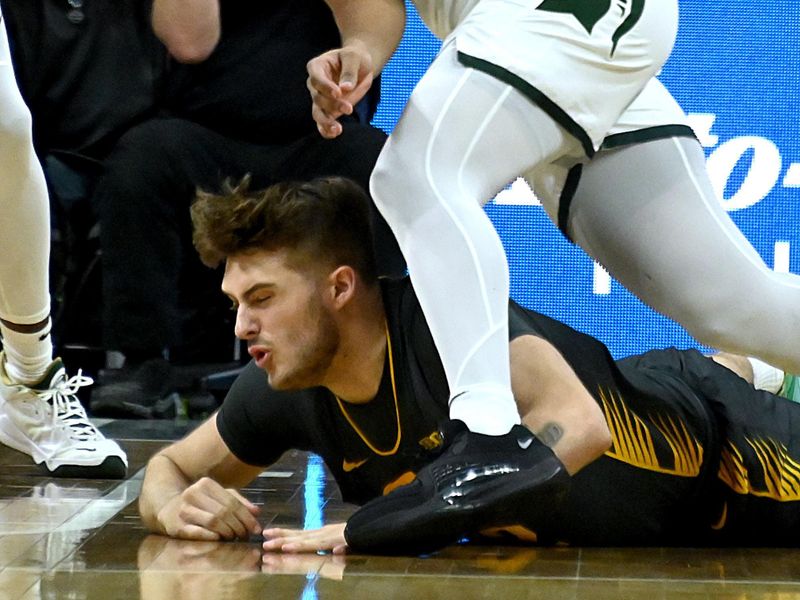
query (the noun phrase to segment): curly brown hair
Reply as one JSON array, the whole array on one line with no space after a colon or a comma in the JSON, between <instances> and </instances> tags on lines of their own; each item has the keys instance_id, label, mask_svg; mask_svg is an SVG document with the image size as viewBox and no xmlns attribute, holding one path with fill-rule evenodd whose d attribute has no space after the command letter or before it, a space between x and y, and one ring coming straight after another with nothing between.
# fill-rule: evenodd
<instances>
[{"instance_id":1,"label":"curly brown hair","mask_svg":"<svg viewBox=\"0 0 800 600\"><path fill-rule=\"evenodd\" d=\"M339 177L322 178L307 182L281 182L258 192L249 192L250 180L247 176L235 186L228 181L220 195L199 191L191 209L194 244L204 264L213 267L233 255L260 250L289 250L294 267L349 265L365 280L372 281L378 278L373 254L368 198L360 186L351 180Z\"/></svg>"}]
</instances>

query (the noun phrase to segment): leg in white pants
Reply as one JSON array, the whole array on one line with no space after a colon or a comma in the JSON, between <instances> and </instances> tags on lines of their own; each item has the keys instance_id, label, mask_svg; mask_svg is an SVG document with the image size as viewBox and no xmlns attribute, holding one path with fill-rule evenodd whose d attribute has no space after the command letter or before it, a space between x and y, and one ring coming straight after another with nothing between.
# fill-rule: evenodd
<instances>
[{"instance_id":1,"label":"leg in white pants","mask_svg":"<svg viewBox=\"0 0 800 600\"><path fill-rule=\"evenodd\" d=\"M50 300L48 291L49 219L48 197L44 176L33 149L30 114L19 93L10 59L7 36L4 27L0 27L0 137L0 315L4 349L9 373L21 379L33 381L44 372L52 357L52 346L49 335L40 341L41 331L49 327Z\"/></svg>"},{"instance_id":2,"label":"leg in white pants","mask_svg":"<svg viewBox=\"0 0 800 600\"><path fill-rule=\"evenodd\" d=\"M457 61L454 45L445 47L416 88L373 173L371 187L373 199L397 237L447 374L451 396L450 416L465 421L471 430L489 434L503 434L520 421L510 388L507 311L509 289L507 264L503 246L481 206L518 174L541 162L550 162L578 148L578 144L545 113L514 88L482 72L466 68Z\"/></svg>"},{"instance_id":3,"label":"leg in white pants","mask_svg":"<svg viewBox=\"0 0 800 600\"><path fill-rule=\"evenodd\" d=\"M689 138L671 138L600 152L584 169L570 208L568 231L574 241L608 269L609 273L650 306L682 324L701 343L734 353L755 356L792 372L800 372L800 276L772 272L721 206L707 177L703 152L698 142Z\"/></svg>"},{"instance_id":4,"label":"leg in white pants","mask_svg":"<svg viewBox=\"0 0 800 600\"><path fill-rule=\"evenodd\" d=\"M91 379L78 374L68 379L60 360L52 360L52 344L50 336L48 274L49 248L49 203L44 175L33 150L31 116L19 93L10 60L8 43L4 27L0 24L0 331L3 337L3 359L0 371L0 443L28 454L52 476L119 478L126 476L127 456L116 442L106 439L89 420L76 394L79 388L91 383Z\"/></svg>"}]
</instances>

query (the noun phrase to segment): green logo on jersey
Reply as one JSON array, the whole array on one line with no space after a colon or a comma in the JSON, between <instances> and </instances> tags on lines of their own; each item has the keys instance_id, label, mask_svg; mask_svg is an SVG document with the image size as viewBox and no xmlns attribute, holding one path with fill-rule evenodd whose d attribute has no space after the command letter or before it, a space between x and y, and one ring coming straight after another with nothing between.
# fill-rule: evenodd
<instances>
[{"instance_id":1,"label":"green logo on jersey","mask_svg":"<svg viewBox=\"0 0 800 600\"><path fill-rule=\"evenodd\" d=\"M611 8L612 0L544 0L536 9L551 12L572 14L582 25L586 29L587 33L591 33L595 25ZM632 29L642 16L645 0L613 0L614 3L623 13L626 5L630 4L630 12L614 33L612 37L612 44L611 55L612 57L620 39Z\"/></svg>"}]
</instances>

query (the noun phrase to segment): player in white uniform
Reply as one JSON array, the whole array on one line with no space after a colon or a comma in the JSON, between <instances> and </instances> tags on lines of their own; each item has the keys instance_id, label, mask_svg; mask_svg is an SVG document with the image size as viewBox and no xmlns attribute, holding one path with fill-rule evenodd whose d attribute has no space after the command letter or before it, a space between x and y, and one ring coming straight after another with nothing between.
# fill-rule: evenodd
<instances>
[{"instance_id":1,"label":"player in white uniform","mask_svg":"<svg viewBox=\"0 0 800 600\"><path fill-rule=\"evenodd\" d=\"M33 149L30 114L18 90L11 62L6 31L0 14L0 332L3 348L0 354L0 442L27 454L49 474L54 476L124 478L127 465L126 455L115 441L106 439L88 419L76 393L80 387L90 384L91 379L80 374L68 378L60 359L53 360L53 349L50 334L50 301L48 287L49 233L49 202L44 176Z\"/></svg>"},{"instance_id":2,"label":"player in white uniform","mask_svg":"<svg viewBox=\"0 0 800 600\"><path fill-rule=\"evenodd\" d=\"M451 393L450 418L463 420L473 432L503 436L518 421L509 385L505 297L508 293L508 269L501 242L481 206L517 175L524 174L564 231L644 301L680 322L702 342L733 352L754 355L795 372L800 370L800 278L771 272L721 208L708 181L703 153L674 100L654 77L670 53L678 25L676 0L475 0L468 2L416 1L422 19L444 40L441 51L417 86L372 175L372 196L397 237L448 375ZM314 117L323 136L338 136L337 116L349 112L367 83L392 53L404 23L401 3L391 0L329 0L342 32L342 49L331 51L309 63L309 86L314 102ZM438 472L459 470L454 451L444 451ZM420 511L420 524L427 524L430 511ZM432 475L433 491L439 484L438 475Z\"/></svg>"}]
</instances>

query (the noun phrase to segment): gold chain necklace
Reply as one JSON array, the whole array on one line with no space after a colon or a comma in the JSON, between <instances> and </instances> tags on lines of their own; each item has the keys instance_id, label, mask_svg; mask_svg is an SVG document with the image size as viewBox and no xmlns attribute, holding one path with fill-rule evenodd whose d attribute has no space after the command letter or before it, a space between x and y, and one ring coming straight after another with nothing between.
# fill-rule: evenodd
<instances>
[{"instance_id":1,"label":"gold chain necklace","mask_svg":"<svg viewBox=\"0 0 800 600\"><path fill-rule=\"evenodd\" d=\"M380 456L389 456L395 454L399 447L401 440L401 428L398 398L396 390L396 386L392 353L392 346L388 326L385 321L385 327L387 343L390 373L396 418L397 436L393 448L389 450L380 450L371 443L363 432L350 416L347 412L342 401L338 396L334 394L340 409L345 418L349 424L371 451Z\"/></svg>"}]
</instances>

